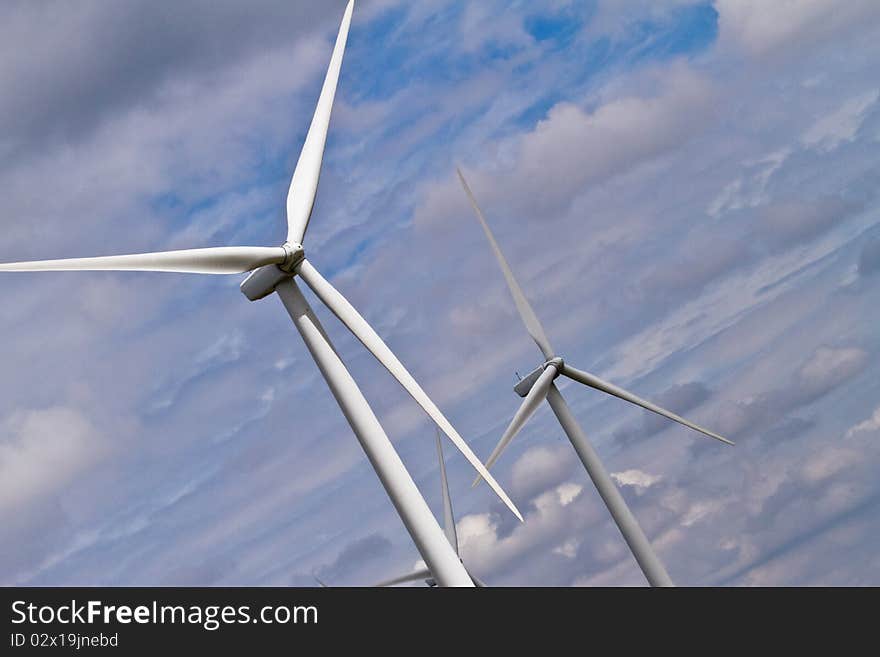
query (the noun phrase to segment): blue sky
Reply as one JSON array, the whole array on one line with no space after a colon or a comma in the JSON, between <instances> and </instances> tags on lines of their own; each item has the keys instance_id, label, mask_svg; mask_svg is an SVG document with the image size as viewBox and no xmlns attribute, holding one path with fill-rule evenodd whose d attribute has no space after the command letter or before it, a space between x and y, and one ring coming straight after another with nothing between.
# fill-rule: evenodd
<instances>
[{"instance_id":1,"label":"blue sky","mask_svg":"<svg viewBox=\"0 0 880 657\"><path fill-rule=\"evenodd\" d=\"M645 2L406 2L362 0L356 8L307 245L309 257L374 325L481 457L488 455L519 403L510 387L539 362L453 173L461 165L558 351L568 360L730 436L738 447L727 449L586 389L561 388L677 583L689 585L877 584L880 580L878 311L880 268L878 198L880 12L873 2L764 3L748 0ZM313 571L335 584L367 584L415 566L419 557L277 298L249 304L237 289L239 278L142 274L4 275L0 383L0 582L7 584L311 585ZM263 2L254 4L184 2L174 11L154 3L7 3L0 11L0 190L0 261L234 244L277 245L284 236L284 196L316 98L344 3ZM496 475L527 516L519 526L450 449L447 458L464 557L479 577L495 585L640 585L643 579L549 411L540 410L497 465ZM317 311L429 502L439 512L439 481L431 426L416 406L331 315Z\"/></svg>"}]
</instances>

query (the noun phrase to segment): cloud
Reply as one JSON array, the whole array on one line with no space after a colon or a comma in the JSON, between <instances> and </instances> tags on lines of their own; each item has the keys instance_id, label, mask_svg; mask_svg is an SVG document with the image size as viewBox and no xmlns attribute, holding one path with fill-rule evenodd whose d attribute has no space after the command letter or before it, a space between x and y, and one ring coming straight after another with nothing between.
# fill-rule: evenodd
<instances>
[{"instance_id":1,"label":"cloud","mask_svg":"<svg viewBox=\"0 0 880 657\"><path fill-rule=\"evenodd\" d=\"M735 437L751 435L755 432L765 430L787 419L786 414L815 402L862 372L869 362L869 354L863 349L856 347L842 347L820 346L800 365L787 384L759 394L734 404L723 404L713 424L724 435Z\"/></svg>"},{"instance_id":2,"label":"cloud","mask_svg":"<svg viewBox=\"0 0 880 657\"><path fill-rule=\"evenodd\" d=\"M653 475L637 469L632 469L624 471L610 474L620 486L630 486L642 490L649 488L660 481L663 477L659 475Z\"/></svg>"},{"instance_id":3,"label":"cloud","mask_svg":"<svg viewBox=\"0 0 880 657\"><path fill-rule=\"evenodd\" d=\"M770 204L759 210L759 224L757 228L773 249L787 248L795 244L815 237L834 225L841 222L860 206L837 198L825 198L809 202L795 201L783 201Z\"/></svg>"},{"instance_id":4,"label":"cloud","mask_svg":"<svg viewBox=\"0 0 880 657\"><path fill-rule=\"evenodd\" d=\"M668 0L663 3L657 3L650 0L617 0L613 2L598 2L587 27L588 34L598 37L622 38L629 30L635 29L632 23L632 17L637 14L646 21L659 22L667 18L669 14L680 8L701 4L701 0Z\"/></svg>"},{"instance_id":5,"label":"cloud","mask_svg":"<svg viewBox=\"0 0 880 657\"><path fill-rule=\"evenodd\" d=\"M865 350L855 347L837 347L821 346L814 353L798 370L796 377L798 384L791 392L793 402L808 403L825 394L862 371L868 361L868 355Z\"/></svg>"},{"instance_id":6,"label":"cloud","mask_svg":"<svg viewBox=\"0 0 880 657\"><path fill-rule=\"evenodd\" d=\"M873 414L869 419L843 430L843 435L823 434L816 449L786 453L782 459L767 453L775 467L774 486L762 492L759 504L750 515L740 542L740 563L720 581L726 583L761 585L774 585L784 582L807 585L835 581L857 586L873 579L877 573L873 555L876 549L877 536L870 520L875 513L880 499L874 476L880 457ZM860 567L852 570L842 566L841 558L860 560Z\"/></svg>"},{"instance_id":7,"label":"cloud","mask_svg":"<svg viewBox=\"0 0 880 657\"><path fill-rule=\"evenodd\" d=\"M282 2L259 0L246 8L232 1L185 0L171 7L141 0L113 6L88 0L74 8L63 2L35 4L14 1L0 22L0 43L17 54L13 61L5 58L0 70L0 88L7 90L0 99L0 122L8 128L4 135L15 136L19 147L52 139L74 144L119 113L155 104L171 85L198 78L220 78L219 73L258 53L309 37L315 25L328 28L338 17L337 8L324 3ZM29 38L37 30L43 36L37 43Z\"/></svg>"},{"instance_id":8,"label":"cloud","mask_svg":"<svg viewBox=\"0 0 880 657\"><path fill-rule=\"evenodd\" d=\"M847 438L851 438L860 433L873 432L880 431L880 407L877 407L870 418L852 427L847 431L846 436Z\"/></svg>"},{"instance_id":9,"label":"cloud","mask_svg":"<svg viewBox=\"0 0 880 657\"><path fill-rule=\"evenodd\" d=\"M46 409L16 412L2 422L4 436L0 446L0 514L4 515L16 510L20 511L44 497L62 491L67 484L103 458L108 451L103 437L80 411L67 407L54 407Z\"/></svg>"},{"instance_id":10,"label":"cloud","mask_svg":"<svg viewBox=\"0 0 880 657\"><path fill-rule=\"evenodd\" d=\"M555 106L521 142L519 156L519 164L513 175L515 188L524 196L528 193L536 207L547 212L559 211L561 199L569 199L589 185L627 170L646 160L656 157L694 135L712 108L713 90L709 81L682 65L665 71L655 95L627 95L609 100L590 112L574 104L562 103ZM651 90L652 82L649 78L643 88Z\"/></svg>"},{"instance_id":11,"label":"cloud","mask_svg":"<svg viewBox=\"0 0 880 657\"><path fill-rule=\"evenodd\" d=\"M804 134L801 140L804 145L824 151L830 151L845 142L852 142L865 119L869 108L875 104L880 96L880 91L876 90L861 94L846 101L835 111L817 120Z\"/></svg>"},{"instance_id":12,"label":"cloud","mask_svg":"<svg viewBox=\"0 0 880 657\"><path fill-rule=\"evenodd\" d=\"M793 52L823 43L842 33L856 24L867 25L880 19L880 11L875 3L870 0L855 0L845 3L840 3L833 0L780 0L776 2L764 2L760 0L716 0L722 42L730 43L752 55L763 56L785 48Z\"/></svg>"},{"instance_id":13,"label":"cloud","mask_svg":"<svg viewBox=\"0 0 880 657\"><path fill-rule=\"evenodd\" d=\"M875 238L867 242L862 248L858 262L858 273L862 276L868 276L875 273L880 270L880 239Z\"/></svg>"},{"instance_id":14,"label":"cloud","mask_svg":"<svg viewBox=\"0 0 880 657\"><path fill-rule=\"evenodd\" d=\"M580 485L565 483L538 496L530 501L534 510L526 514L526 521L516 527L508 534L499 534L497 520L490 514L473 514L462 517L457 526L462 558L476 573L485 573L487 578L514 569L530 555L563 546L571 535L577 535L577 529L582 529L590 517L590 508L578 503L583 489Z\"/></svg>"},{"instance_id":15,"label":"cloud","mask_svg":"<svg viewBox=\"0 0 880 657\"><path fill-rule=\"evenodd\" d=\"M357 571L370 562L378 560L388 555L391 551L392 545L390 541L382 535L375 533L353 541L344 548L333 562L321 567L317 571L318 575L332 584L344 579ZM359 585L368 585L365 581Z\"/></svg>"},{"instance_id":16,"label":"cloud","mask_svg":"<svg viewBox=\"0 0 880 657\"><path fill-rule=\"evenodd\" d=\"M632 82L634 90L620 91L618 97L605 99L591 110L571 102L556 103L530 131L505 148L516 151L514 167L504 171L465 172L474 189L497 189L499 176L511 196L501 201L502 208L513 204L532 217L546 216L561 211L589 186L627 171L672 149L694 136L711 114L715 92L710 81L680 62L660 75L658 71L645 72ZM453 208L463 207L457 180L450 178L448 182L430 190L423 206L417 210L415 222L430 225L447 216ZM481 196L481 202L490 206L497 200L492 193Z\"/></svg>"},{"instance_id":17,"label":"cloud","mask_svg":"<svg viewBox=\"0 0 880 657\"><path fill-rule=\"evenodd\" d=\"M530 499L564 482L573 470L576 460L568 444L554 447L543 446L533 447L527 450L514 464L512 470L510 492L519 499Z\"/></svg>"},{"instance_id":18,"label":"cloud","mask_svg":"<svg viewBox=\"0 0 880 657\"><path fill-rule=\"evenodd\" d=\"M166 409L174 403L187 385L199 378L238 361L242 356L247 347L243 334L238 331L221 335L193 358L192 362L185 367L172 372L167 376L158 387L157 397L153 403L153 411L158 411Z\"/></svg>"}]
</instances>

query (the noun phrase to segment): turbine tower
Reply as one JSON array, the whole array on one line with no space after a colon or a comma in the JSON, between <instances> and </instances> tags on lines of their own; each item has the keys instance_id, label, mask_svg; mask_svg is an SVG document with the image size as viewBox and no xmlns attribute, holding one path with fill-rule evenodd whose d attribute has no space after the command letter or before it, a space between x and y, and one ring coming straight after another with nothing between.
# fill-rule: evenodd
<instances>
[{"instance_id":1,"label":"turbine tower","mask_svg":"<svg viewBox=\"0 0 880 657\"><path fill-rule=\"evenodd\" d=\"M520 316L528 332L543 354L545 361L516 385L515 390L524 400L486 462L487 469L492 466L542 402L546 399L573 446L649 583L653 586L673 586L673 582L619 491L554 383L560 374L582 384L632 403L729 445L734 445L731 441L591 374L575 368L566 362L553 349L540 322L520 287L460 169L456 168L458 177L467 195L501 269ZM474 485L482 478L478 475Z\"/></svg>"},{"instance_id":2,"label":"turbine tower","mask_svg":"<svg viewBox=\"0 0 880 657\"><path fill-rule=\"evenodd\" d=\"M334 288L305 257L302 245L315 201L328 128L355 1L350 0L345 11L315 112L294 172L287 197L287 240L278 247L220 247L156 253L2 264L0 271L12 272L61 271L150 271L207 274L237 274L252 272L241 285L241 291L253 302L276 291L300 334L422 556L442 586L472 586L472 582L363 395L294 280L298 276L394 377L448 437L517 517L523 519L515 506L446 418L379 336L338 290Z\"/></svg>"}]
</instances>

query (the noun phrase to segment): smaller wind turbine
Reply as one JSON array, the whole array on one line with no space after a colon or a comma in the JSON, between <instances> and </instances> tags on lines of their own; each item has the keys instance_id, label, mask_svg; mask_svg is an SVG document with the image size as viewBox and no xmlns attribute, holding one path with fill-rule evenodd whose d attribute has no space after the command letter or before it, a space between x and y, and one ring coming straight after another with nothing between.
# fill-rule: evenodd
<instances>
[{"instance_id":1,"label":"smaller wind turbine","mask_svg":"<svg viewBox=\"0 0 880 657\"><path fill-rule=\"evenodd\" d=\"M436 435L436 442L440 467L441 487L444 514L443 525L443 530L449 542L460 559L460 552L448 483L439 430ZM379 587L388 587L400 584L424 580L427 585L433 587L437 587L437 581L429 568L425 566L409 573L382 581L372 586ZM475 576L465 565L465 570L476 587L486 587L485 583ZM314 578L321 588L326 588L330 586L317 575L317 573L313 573Z\"/></svg>"},{"instance_id":2,"label":"smaller wind turbine","mask_svg":"<svg viewBox=\"0 0 880 657\"><path fill-rule=\"evenodd\" d=\"M455 524L455 519L453 511L440 435L438 430L436 434L436 441L439 463L444 517L443 522L443 529L449 542L456 553L460 558L460 549ZM407 574L385 580L374 585L378 587L387 587L399 584L424 580L427 585L433 587L437 586L436 581L428 567L423 567ZM467 573L473 581L474 585L478 587L486 587L485 583L475 576L464 564Z\"/></svg>"},{"instance_id":3,"label":"smaller wind turbine","mask_svg":"<svg viewBox=\"0 0 880 657\"><path fill-rule=\"evenodd\" d=\"M524 400L484 466L488 469L492 466L542 402L546 399L567 435L651 586L673 586L672 581L622 496L555 385L554 380L561 374L573 380L639 406L729 445L734 445L731 441L591 374L573 367L558 356L551 346L542 326L519 285L461 171L457 168L457 174L500 266L513 299L528 332L543 354L545 361L517 384L514 389ZM478 484L481 479L479 474L473 484Z\"/></svg>"}]
</instances>

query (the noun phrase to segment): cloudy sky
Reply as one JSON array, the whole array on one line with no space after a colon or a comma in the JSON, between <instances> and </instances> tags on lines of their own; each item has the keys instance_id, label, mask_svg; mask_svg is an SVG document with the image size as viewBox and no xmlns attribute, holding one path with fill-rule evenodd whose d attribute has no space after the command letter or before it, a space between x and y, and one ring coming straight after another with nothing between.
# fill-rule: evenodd
<instances>
[{"instance_id":1,"label":"cloudy sky","mask_svg":"<svg viewBox=\"0 0 880 657\"><path fill-rule=\"evenodd\" d=\"M880 585L880 87L880 5L872 0L589 1L362 0L356 8L318 198L306 244L311 259L375 326L478 453L487 457L519 403L512 384L540 362L453 173L460 163L558 351L568 360L733 438L738 446L726 447L588 389L562 383L562 390L676 582L685 585ZM238 291L239 277L121 274L5 274L0 296L0 583L31 585L313 585L312 572L338 585L361 585L414 568L419 557L277 298L250 304ZM345 2L329 2L39 2L7 0L0 7L0 261L238 244L275 245L283 241L285 193L316 98ZM446 451L464 558L475 574L494 585L641 585L644 580L548 408L543 408L498 463L496 475L527 516L520 525L483 486L471 490L472 471L460 455ZM317 311L429 502L439 512L439 481L432 427L420 410L331 315Z\"/></svg>"}]
</instances>

